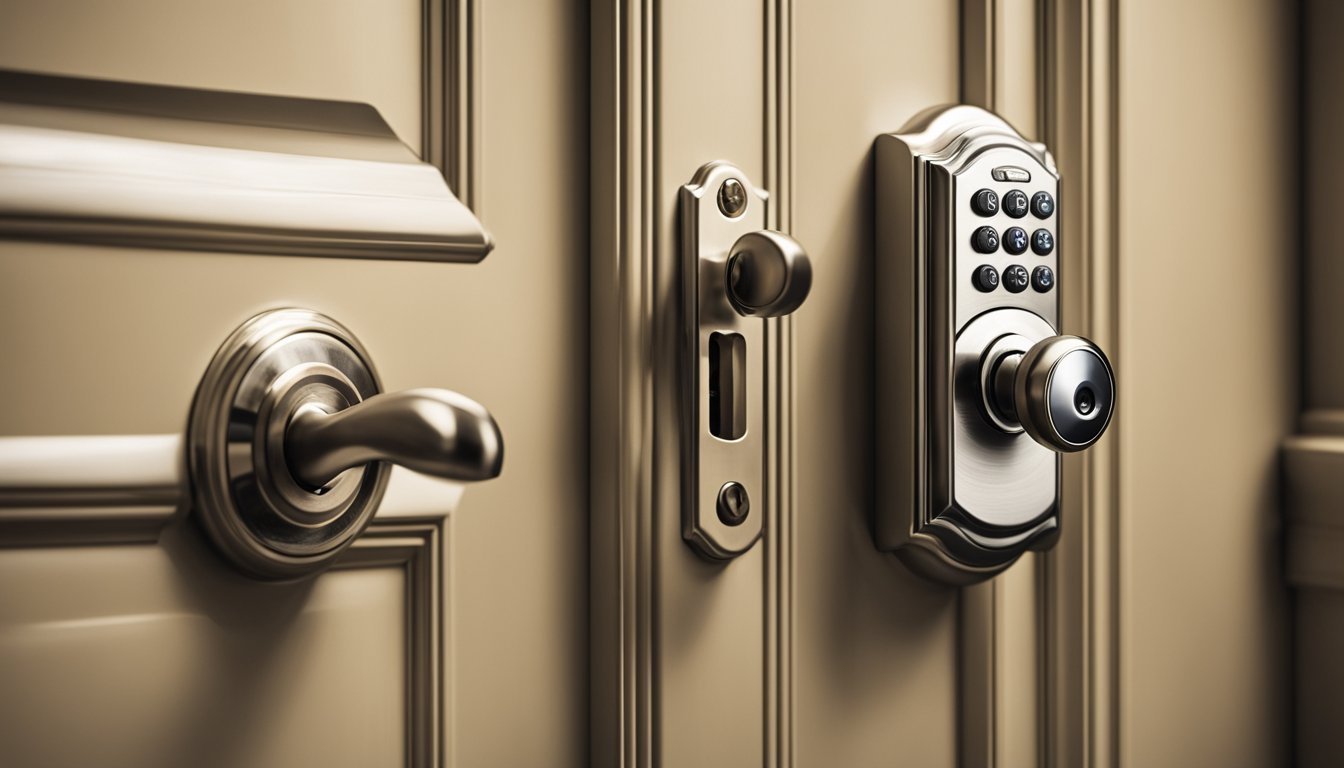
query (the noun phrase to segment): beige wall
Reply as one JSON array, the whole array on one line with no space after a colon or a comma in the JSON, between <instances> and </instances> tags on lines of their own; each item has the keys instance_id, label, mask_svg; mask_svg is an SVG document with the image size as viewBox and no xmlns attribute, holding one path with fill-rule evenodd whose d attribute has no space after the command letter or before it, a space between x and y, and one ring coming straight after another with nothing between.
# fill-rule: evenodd
<instances>
[{"instance_id":1,"label":"beige wall","mask_svg":"<svg viewBox=\"0 0 1344 768\"><path fill-rule=\"evenodd\" d=\"M1278 443L1293 428L1298 405L1296 85L1296 21L1292 6L1273 0L1147 1L1119 4L1119 222L1121 347L1116 361L1121 383L1120 649L1120 755L1123 766L1270 766L1287 762L1289 727L1288 603L1279 556Z\"/></svg>"}]
</instances>

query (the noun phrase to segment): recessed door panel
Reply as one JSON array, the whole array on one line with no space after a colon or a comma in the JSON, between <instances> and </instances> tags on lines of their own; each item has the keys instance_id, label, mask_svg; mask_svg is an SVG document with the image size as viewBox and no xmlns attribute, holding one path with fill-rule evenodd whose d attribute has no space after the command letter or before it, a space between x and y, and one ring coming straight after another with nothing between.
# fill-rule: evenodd
<instances>
[{"instance_id":1,"label":"recessed door panel","mask_svg":"<svg viewBox=\"0 0 1344 768\"><path fill-rule=\"evenodd\" d=\"M0 739L0 763L24 765L37 749L58 764L381 765L585 765L587 737L586 384L586 101L574 97L587 81L586 21L561 2L483 17L473 3L282 3L245 4L7 4L0 12L0 68L273 95L363 101L390 127L385 144L345 159L410 167L423 160L447 170L465 210L493 235L495 248L482 263L403 261L391 253L344 253L338 225L328 247L285 235L280 248L191 247L173 239L193 232L191 218L156 217L132 238L27 232L0 239L0 354L7 356L0 420L0 569L25 589L0 594L0 670L45 710L5 695L7 735ZM185 443L193 399L211 357L234 329L259 312L297 306L331 317L359 337L388 392L423 387L447 388L487 404L505 437L509 470L492 484L470 487L393 469L382 504L366 529L323 572L269 582L244 574L198 531ZM183 148L293 154L289 162L312 169L367 138L367 125L351 132L176 115L174 128L131 137L160 115L83 111L75 128L125 139L180 142ZM52 116L45 107L7 113L29 128ZM224 196L276 180L240 178ZM191 176L183 168L159 167L146 176ZM513 721L526 721L535 738L517 738ZM433 166L420 179L450 189ZM380 202L398 219L397 195ZM497 110L479 109L487 91Z\"/></svg>"},{"instance_id":2,"label":"recessed door panel","mask_svg":"<svg viewBox=\"0 0 1344 768\"><path fill-rule=\"evenodd\" d=\"M422 149L423 15L431 4L420 0L305 0L184 3L171 0L133 0L113 3L68 1L16 0L0 7L0 67L78 76L246 92L367 102L375 106L411 148Z\"/></svg>"}]
</instances>

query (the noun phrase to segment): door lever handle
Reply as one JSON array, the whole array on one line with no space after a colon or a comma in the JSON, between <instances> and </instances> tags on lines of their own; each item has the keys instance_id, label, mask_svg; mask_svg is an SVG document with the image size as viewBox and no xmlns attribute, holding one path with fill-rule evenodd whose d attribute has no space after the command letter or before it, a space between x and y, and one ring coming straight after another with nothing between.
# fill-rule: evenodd
<instances>
[{"instance_id":1,"label":"door lever handle","mask_svg":"<svg viewBox=\"0 0 1344 768\"><path fill-rule=\"evenodd\" d=\"M421 473L462 481L479 481L497 477L502 469L503 443L499 428L490 413L476 401L446 389L422 388L377 395L343 410L332 412L313 402L300 407L291 419L285 435L285 455L291 472L301 483L319 490L347 469L376 461L387 461Z\"/></svg>"},{"instance_id":2,"label":"door lever handle","mask_svg":"<svg viewBox=\"0 0 1344 768\"><path fill-rule=\"evenodd\" d=\"M433 388L384 393L368 353L349 330L330 318L309 310L293 308L267 311L245 322L225 340L208 367L195 396L189 428L189 457L195 513L218 549L251 575L285 579L310 575L332 564L370 524L386 491L394 462L417 472L465 482L487 480L501 474L504 442L497 422L482 405L458 393Z\"/></svg>"}]
</instances>

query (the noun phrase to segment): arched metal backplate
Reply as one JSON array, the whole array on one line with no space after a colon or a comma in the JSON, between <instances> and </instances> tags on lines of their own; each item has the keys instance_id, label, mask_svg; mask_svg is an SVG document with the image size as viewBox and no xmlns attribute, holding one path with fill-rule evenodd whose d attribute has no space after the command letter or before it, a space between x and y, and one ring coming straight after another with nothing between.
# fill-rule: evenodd
<instances>
[{"instance_id":1,"label":"arched metal backplate","mask_svg":"<svg viewBox=\"0 0 1344 768\"><path fill-rule=\"evenodd\" d=\"M1002 119L974 106L943 106L919 114L900 131L877 139L876 365L877 373L877 480L876 541L880 548L893 550L923 576L960 585L985 579L1005 569L1029 548L1048 548L1058 537L1059 457L1020 432L997 428L985 410L981 374L984 354L999 339L1014 335L1032 342L1058 334L1058 277L1045 286L1000 284L996 275L1042 268L1058 274L1058 174L1045 146L1026 141ZM1050 196L1050 211L1004 210L996 201L1010 194L1024 201L1042 193ZM973 240L982 226L995 229L995 238L1017 227L1024 230L1015 247L997 243L982 249ZM1045 253L1026 247L1027 235L1045 231L1052 247ZM992 211L975 205L974 197L985 189L995 193ZM995 271L993 285L978 282L977 271L989 265Z\"/></svg>"},{"instance_id":2,"label":"arched metal backplate","mask_svg":"<svg viewBox=\"0 0 1344 768\"><path fill-rule=\"evenodd\" d=\"M728 256L735 242L743 235L765 229L767 193L753 185L745 173L730 163L719 161L701 167L690 183L681 188L680 201L684 312L683 353L683 536L705 557L728 560L750 549L761 536L765 501L764 463L765 399L765 319L740 315L730 303L725 280ZM717 386L716 379L732 386Z\"/></svg>"}]
</instances>

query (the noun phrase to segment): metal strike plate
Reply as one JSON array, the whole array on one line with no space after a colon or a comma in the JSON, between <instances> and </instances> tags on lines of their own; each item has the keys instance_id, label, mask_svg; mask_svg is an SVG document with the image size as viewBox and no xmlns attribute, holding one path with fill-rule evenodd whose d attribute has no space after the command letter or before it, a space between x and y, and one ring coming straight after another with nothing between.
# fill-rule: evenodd
<instances>
[{"instance_id":1,"label":"metal strike plate","mask_svg":"<svg viewBox=\"0 0 1344 768\"><path fill-rule=\"evenodd\" d=\"M986 357L1007 341L1027 346L1058 335L1058 211L1042 216L1032 212L976 209L973 199L980 190L992 190L1000 201L1010 193L1047 193L1057 202L1060 184L1053 160L1043 145L1026 141L1003 120L975 106L936 107L917 116L899 132L877 138L877 185L877 487L876 537L879 548L893 550L917 572L939 581L964 584L985 579L1005 569L1028 549L1048 548L1058 537L1059 457L1019 429L1005 429L985 408ZM977 250L977 229L992 226L1000 235L1020 226L1030 236L1044 230L1055 244L1046 254L1018 243ZM1055 276L1048 287L978 283L977 271L988 265L998 275L1044 268Z\"/></svg>"},{"instance_id":2,"label":"metal strike plate","mask_svg":"<svg viewBox=\"0 0 1344 768\"><path fill-rule=\"evenodd\" d=\"M684 401L683 535L703 556L726 560L748 551L761 536L765 497L764 466L764 415L766 391L765 319L740 315L728 301L727 262L731 249L741 236L765 229L767 193L753 185L745 173L730 163L720 161L704 165L680 192L681 240L684 310Z\"/></svg>"}]
</instances>

